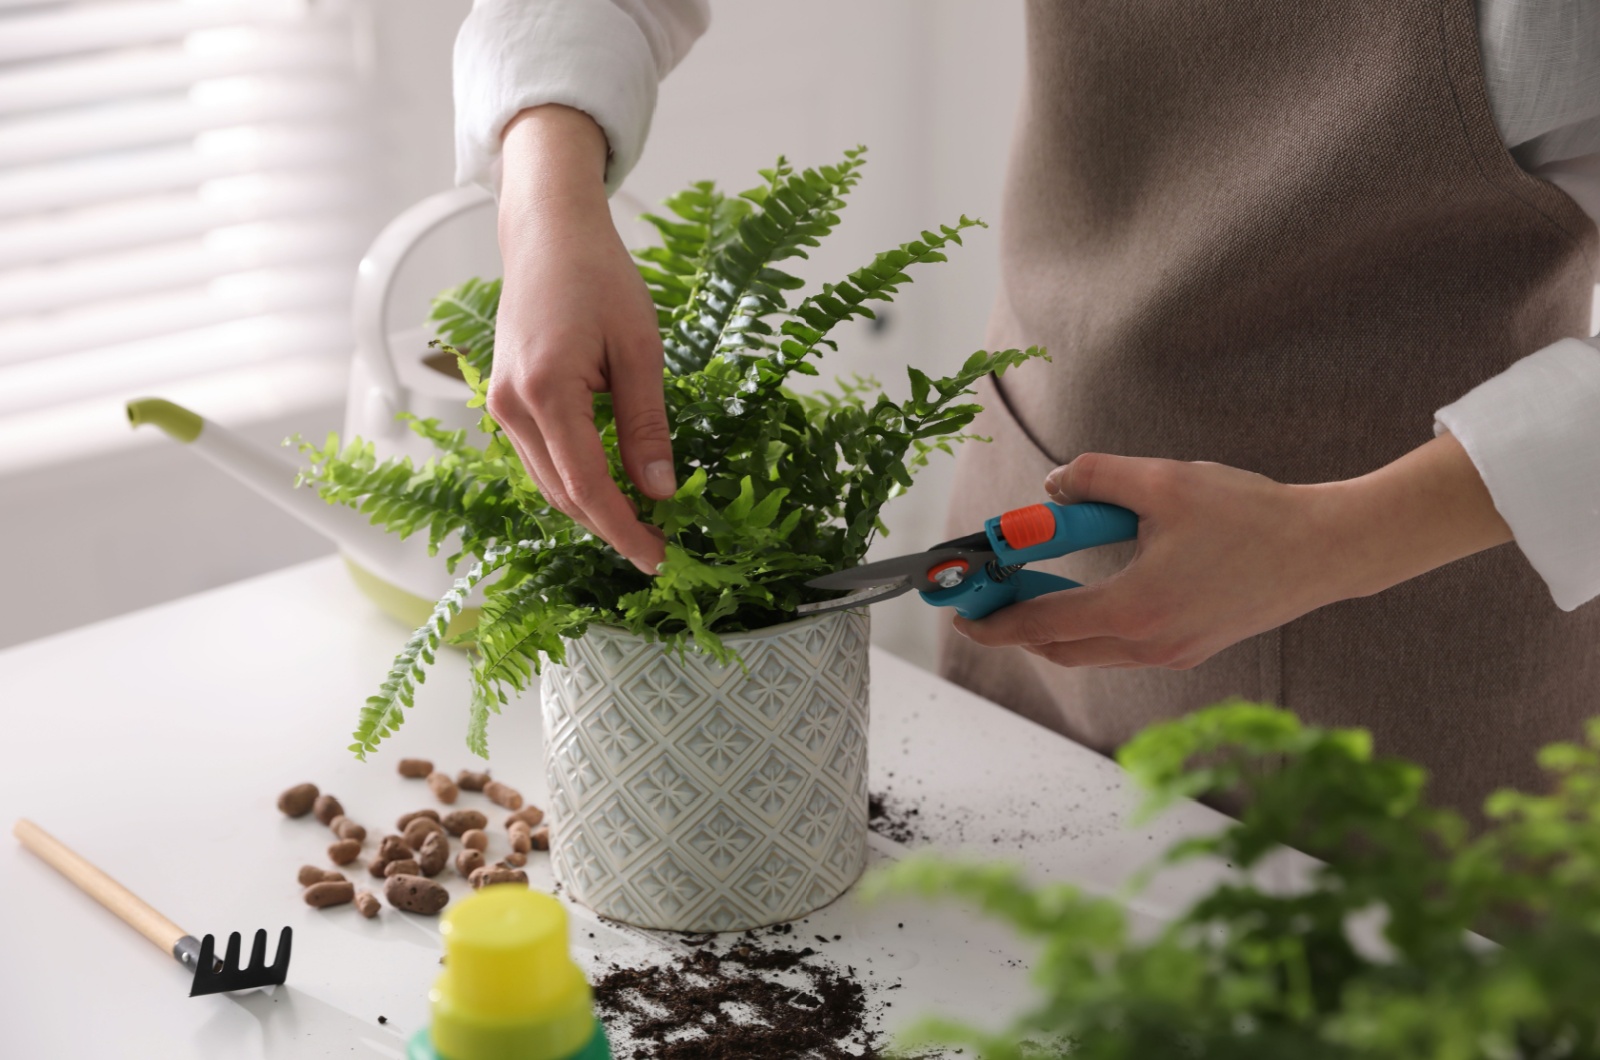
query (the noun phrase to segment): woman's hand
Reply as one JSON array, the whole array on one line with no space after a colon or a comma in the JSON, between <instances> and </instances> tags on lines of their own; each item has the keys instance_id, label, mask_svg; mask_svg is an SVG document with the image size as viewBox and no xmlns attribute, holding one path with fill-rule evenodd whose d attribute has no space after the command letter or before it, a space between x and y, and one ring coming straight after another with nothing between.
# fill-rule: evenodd
<instances>
[{"instance_id":1,"label":"woman's hand","mask_svg":"<svg viewBox=\"0 0 1600 1060\"><path fill-rule=\"evenodd\" d=\"M1192 668L1224 648L1337 600L1367 595L1512 537L1464 449L1445 433L1377 472L1356 479L1316 485L1283 485L1263 476L1217 464L1086 454L1049 474L1045 491L1057 502L1103 501L1130 508L1141 517L1135 556L1125 569L1100 583L1012 605L982 620L955 619L956 630L984 646L1017 645L1063 666Z\"/></svg>"},{"instance_id":2,"label":"woman's hand","mask_svg":"<svg viewBox=\"0 0 1600 1060\"><path fill-rule=\"evenodd\" d=\"M499 210L499 239L505 271L487 405L549 503L607 541L643 571L653 574L666 553L660 531L639 521L634 507L610 477L603 447L593 422L593 393L612 393L620 452L628 476L648 497L669 498L676 488L662 385L663 357L653 302L612 223L603 185L606 145L602 131L586 114L557 104L523 110L507 127L503 137L503 176Z\"/></svg>"}]
</instances>

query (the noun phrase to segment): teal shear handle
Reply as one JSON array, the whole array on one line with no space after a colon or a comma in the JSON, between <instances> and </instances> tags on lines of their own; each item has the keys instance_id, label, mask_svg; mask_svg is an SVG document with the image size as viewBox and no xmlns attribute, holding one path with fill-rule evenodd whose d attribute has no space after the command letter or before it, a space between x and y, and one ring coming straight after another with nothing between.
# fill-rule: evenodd
<instances>
[{"instance_id":1,"label":"teal shear handle","mask_svg":"<svg viewBox=\"0 0 1600 1060\"><path fill-rule=\"evenodd\" d=\"M1026 563L1060 556L1084 549L1133 539L1137 537L1138 517L1133 511L1114 505L1092 502L1069 505L1047 503L1016 509L987 520L984 530L997 560L981 569L972 569L965 560L954 560L930 572L930 578L950 587L920 593L925 601L931 605L952 607L963 617L977 620L1014 603L1066 589L1078 588L1081 584L1059 576L1017 568Z\"/></svg>"}]
</instances>

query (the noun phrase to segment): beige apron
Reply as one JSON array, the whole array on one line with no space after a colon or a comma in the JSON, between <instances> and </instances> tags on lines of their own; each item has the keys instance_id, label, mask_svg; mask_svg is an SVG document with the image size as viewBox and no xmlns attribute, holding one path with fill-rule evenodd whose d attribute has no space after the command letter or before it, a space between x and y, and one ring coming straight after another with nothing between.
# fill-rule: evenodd
<instances>
[{"instance_id":1,"label":"beige apron","mask_svg":"<svg viewBox=\"0 0 1600 1060\"><path fill-rule=\"evenodd\" d=\"M1382 466L1431 438L1433 412L1540 346L1586 332L1597 249L1596 227L1563 192L1522 172L1500 142L1486 102L1471 0L1127 0L1099 3L1029 0L1027 78L1001 222L1003 283L988 338L990 348L1046 344L1055 361L1031 364L980 390L987 410L973 429L995 440L961 452L949 532L970 533L986 515L1041 500L1046 472L1085 451L1221 462L1297 484L1353 477ZM1017 649L985 649L946 632L940 654L945 676L1106 754L1142 727L1235 694L1285 705L1313 724L1366 726L1381 752L1414 758L1430 770L1435 801L1468 809L1499 785L1536 785L1535 749L1579 734L1581 720L1600 713L1600 604L1562 613L1514 544L1462 560L1373 597L1338 603L1229 648L1191 671L1060 668ZM1131 543L1042 566L1095 581L1127 563Z\"/></svg>"}]
</instances>

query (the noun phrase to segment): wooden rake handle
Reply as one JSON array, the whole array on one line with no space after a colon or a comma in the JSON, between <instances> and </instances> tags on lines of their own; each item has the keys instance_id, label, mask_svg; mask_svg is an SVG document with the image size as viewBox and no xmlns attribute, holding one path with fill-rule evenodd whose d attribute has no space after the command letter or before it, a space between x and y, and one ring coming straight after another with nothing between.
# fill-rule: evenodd
<instances>
[{"instance_id":1,"label":"wooden rake handle","mask_svg":"<svg viewBox=\"0 0 1600 1060\"><path fill-rule=\"evenodd\" d=\"M175 945L187 934L182 929L106 874L29 820L20 818L13 827L13 833L25 847L54 868L83 891L159 947L170 956L176 956Z\"/></svg>"}]
</instances>

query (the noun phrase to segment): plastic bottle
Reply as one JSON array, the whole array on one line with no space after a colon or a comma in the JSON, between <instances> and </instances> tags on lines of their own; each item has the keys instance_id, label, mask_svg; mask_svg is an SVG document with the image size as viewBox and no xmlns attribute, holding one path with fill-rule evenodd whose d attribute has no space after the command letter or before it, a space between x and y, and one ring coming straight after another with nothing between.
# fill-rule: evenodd
<instances>
[{"instance_id":1,"label":"plastic bottle","mask_svg":"<svg viewBox=\"0 0 1600 1060\"><path fill-rule=\"evenodd\" d=\"M445 950L445 969L430 993L433 1024L418 1031L409 1041L408 1060L612 1060L602 1025L593 1016L591 988L569 953L567 912L555 898L514 884L487 886L451 909L440 922Z\"/></svg>"}]
</instances>

